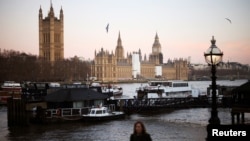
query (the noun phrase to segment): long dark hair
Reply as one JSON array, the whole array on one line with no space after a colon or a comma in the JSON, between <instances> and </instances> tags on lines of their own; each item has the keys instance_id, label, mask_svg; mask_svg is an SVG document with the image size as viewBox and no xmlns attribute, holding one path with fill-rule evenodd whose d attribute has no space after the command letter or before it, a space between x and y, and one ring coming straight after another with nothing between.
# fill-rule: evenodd
<instances>
[{"instance_id":1,"label":"long dark hair","mask_svg":"<svg viewBox=\"0 0 250 141\"><path fill-rule=\"evenodd\" d=\"M139 124L141 125L142 129L142 134L145 134L146 133L146 129L144 125L141 121L138 121L134 123L134 134L136 134L136 125Z\"/></svg>"}]
</instances>

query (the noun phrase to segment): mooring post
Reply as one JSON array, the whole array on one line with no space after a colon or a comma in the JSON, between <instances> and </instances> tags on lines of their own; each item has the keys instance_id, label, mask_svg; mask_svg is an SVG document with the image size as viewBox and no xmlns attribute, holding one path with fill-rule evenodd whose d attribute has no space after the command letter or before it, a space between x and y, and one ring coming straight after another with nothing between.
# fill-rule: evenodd
<instances>
[{"instance_id":1,"label":"mooring post","mask_svg":"<svg viewBox=\"0 0 250 141\"><path fill-rule=\"evenodd\" d=\"M244 112L242 112L241 115L241 121L242 119L241 123L244 124L245 120Z\"/></svg>"},{"instance_id":2,"label":"mooring post","mask_svg":"<svg viewBox=\"0 0 250 141\"><path fill-rule=\"evenodd\" d=\"M26 110L26 104L24 100L20 99L13 99L13 97L7 99L7 110L8 108L7 112L8 126L24 125L28 125L29 122Z\"/></svg>"},{"instance_id":3,"label":"mooring post","mask_svg":"<svg viewBox=\"0 0 250 141\"><path fill-rule=\"evenodd\" d=\"M7 112L8 126L11 126L13 123L13 104L12 104L13 102L13 98L11 97L7 99L7 110L8 108Z\"/></svg>"},{"instance_id":4,"label":"mooring post","mask_svg":"<svg viewBox=\"0 0 250 141\"><path fill-rule=\"evenodd\" d=\"M235 123L234 114L235 113L231 112L231 115L232 125L236 124Z\"/></svg>"},{"instance_id":5,"label":"mooring post","mask_svg":"<svg viewBox=\"0 0 250 141\"><path fill-rule=\"evenodd\" d=\"M237 124L241 123L240 122L240 113L239 112L236 114L237 118Z\"/></svg>"}]
</instances>

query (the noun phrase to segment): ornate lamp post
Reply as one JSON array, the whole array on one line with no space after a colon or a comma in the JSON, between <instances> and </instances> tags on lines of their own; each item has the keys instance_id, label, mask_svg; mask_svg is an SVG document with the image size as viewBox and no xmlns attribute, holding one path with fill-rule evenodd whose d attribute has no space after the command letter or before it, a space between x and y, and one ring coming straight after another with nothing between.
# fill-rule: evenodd
<instances>
[{"instance_id":1,"label":"ornate lamp post","mask_svg":"<svg viewBox=\"0 0 250 141\"><path fill-rule=\"evenodd\" d=\"M213 36L211 41L211 45L204 54L205 59L207 63L211 66L211 70L212 76L211 75L212 81L212 103L211 118L209 120L209 124L214 125L219 125L220 123L220 119L218 118L216 94L216 78L217 78L215 74L216 74L216 65L222 61L223 52L215 45L216 41Z\"/></svg>"}]
</instances>

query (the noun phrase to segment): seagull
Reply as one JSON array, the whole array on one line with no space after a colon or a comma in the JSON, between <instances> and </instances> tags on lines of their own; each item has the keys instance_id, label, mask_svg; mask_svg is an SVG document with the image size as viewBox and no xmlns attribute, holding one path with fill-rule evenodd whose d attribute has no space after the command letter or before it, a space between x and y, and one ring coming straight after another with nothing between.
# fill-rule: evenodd
<instances>
[{"instance_id":1,"label":"seagull","mask_svg":"<svg viewBox=\"0 0 250 141\"><path fill-rule=\"evenodd\" d=\"M106 31L108 34L109 26L109 22L106 27Z\"/></svg>"},{"instance_id":2,"label":"seagull","mask_svg":"<svg viewBox=\"0 0 250 141\"><path fill-rule=\"evenodd\" d=\"M228 18L224 18L227 20L231 23L231 20Z\"/></svg>"}]
</instances>

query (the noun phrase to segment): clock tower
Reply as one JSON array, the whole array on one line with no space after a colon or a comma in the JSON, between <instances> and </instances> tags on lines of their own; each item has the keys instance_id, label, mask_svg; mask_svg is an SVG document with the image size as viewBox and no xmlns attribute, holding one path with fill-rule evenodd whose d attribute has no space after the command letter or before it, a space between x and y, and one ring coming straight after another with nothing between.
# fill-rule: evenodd
<instances>
[{"instance_id":1,"label":"clock tower","mask_svg":"<svg viewBox=\"0 0 250 141\"><path fill-rule=\"evenodd\" d=\"M161 52L161 44L160 44L158 35L156 32L155 40L152 47L152 52L149 57L149 60L150 62L158 65L158 64L162 64L163 62L163 56Z\"/></svg>"},{"instance_id":2,"label":"clock tower","mask_svg":"<svg viewBox=\"0 0 250 141\"><path fill-rule=\"evenodd\" d=\"M156 32L155 40L152 47L152 54L157 54L161 53L161 44L159 42L159 38L157 33Z\"/></svg>"}]
</instances>

